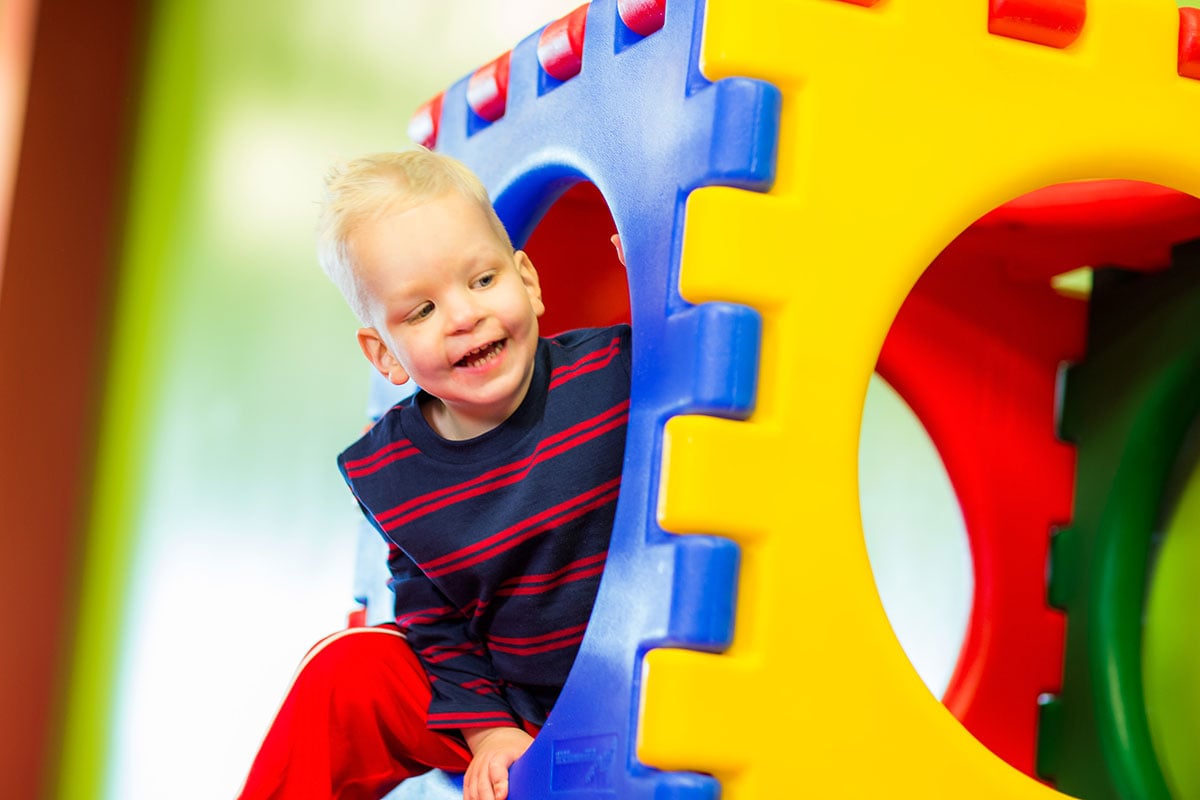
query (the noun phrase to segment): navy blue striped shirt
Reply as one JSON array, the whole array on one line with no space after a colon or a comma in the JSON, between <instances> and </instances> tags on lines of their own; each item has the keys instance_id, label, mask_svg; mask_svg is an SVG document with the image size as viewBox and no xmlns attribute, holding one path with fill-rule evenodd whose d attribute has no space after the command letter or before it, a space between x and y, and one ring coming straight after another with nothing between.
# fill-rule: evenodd
<instances>
[{"instance_id":1,"label":"navy blue striped shirt","mask_svg":"<svg viewBox=\"0 0 1200 800\"><path fill-rule=\"evenodd\" d=\"M610 328L577 330L539 341L533 377L527 396L509 419L493 430L467 441L444 440L429 427L418 406L420 394L393 407L366 435L340 455L339 466L369 520L388 541L397 621L430 677L434 691L427 722L433 730L514 725L525 719L541 726L567 678L587 625L607 553L621 477L629 405L630 329L623 325Z\"/></svg>"}]
</instances>

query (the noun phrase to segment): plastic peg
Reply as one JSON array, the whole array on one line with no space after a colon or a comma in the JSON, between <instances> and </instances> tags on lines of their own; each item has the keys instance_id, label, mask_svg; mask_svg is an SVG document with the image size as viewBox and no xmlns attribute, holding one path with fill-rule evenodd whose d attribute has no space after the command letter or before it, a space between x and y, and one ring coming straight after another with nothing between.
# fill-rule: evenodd
<instances>
[{"instance_id":1,"label":"plastic peg","mask_svg":"<svg viewBox=\"0 0 1200 800\"><path fill-rule=\"evenodd\" d=\"M565 16L547 25L542 31L538 42L537 57L540 64L547 74L560 81L565 81L579 73L582 65L582 56L587 14L589 4L584 4Z\"/></svg>"},{"instance_id":2,"label":"plastic peg","mask_svg":"<svg viewBox=\"0 0 1200 800\"><path fill-rule=\"evenodd\" d=\"M1056 48L1065 48L1076 40L1082 30L1086 16L1086 0L990 0L988 29L991 33Z\"/></svg>"},{"instance_id":3,"label":"plastic peg","mask_svg":"<svg viewBox=\"0 0 1200 800\"><path fill-rule=\"evenodd\" d=\"M1178 73L1184 77L1200 80L1200 8L1192 7L1180 7L1179 11L1180 19L1178 55Z\"/></svg>"},{"instance_id":4,"label":"plastic peg","mask_svg":"<svg viewBox=\"0 0 1200 800\"><path fill-rule=\"evenodd\" d=\"M666 0L618 0L617 5L619 14L623 23L629 28L641 36L647 36L661 29L664 25Z\"/></svg>"},{"instance_id":5,"label":"plastic peg","mask_svg":"<svg viewBox=\"0 0 1200 800\"><path fill-rule=\"evenodd\" d=\"M505 112L508 88L511 51L509 51L476 70L469 78L467 88L467 102L477 115L490 122L494 122L503 116Z\"/></svg>"},{"instance_id":6,"label":"plastic peg","mask_svg":"<svg viewBox=\"0 0 1200 800\"><path fill-rule=\"evenodd\" d=\"M416 110L410 119L407 129L407 134L412 141L432 150L436 144L444 95L443 91L427 101Z\"/></svg>"}]
</instances>

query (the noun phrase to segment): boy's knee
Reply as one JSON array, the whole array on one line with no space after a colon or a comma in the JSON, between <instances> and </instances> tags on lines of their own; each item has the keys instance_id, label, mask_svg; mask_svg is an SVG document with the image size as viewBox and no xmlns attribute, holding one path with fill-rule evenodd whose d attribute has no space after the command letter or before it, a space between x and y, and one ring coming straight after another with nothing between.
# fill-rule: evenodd
<instances>
[{"instance_id":1,"label":"boy's knee","mask_svg":"<svg viewBox=\"0 0 1200 800\"><path fill-rule=\"evenodd\" d=\"M309 696L324 696L343 713L353 713L354 708L368 713L381 702L390 702L397 693L409 694L413 680L422 681L423 673L403 636L388 628L371 628L342 631L319 642L307 655L301 665L295 681L295 690Z\"/></svg>"},{"instance_id":2,"label":"boy's knee","mask_svg":"<svg viewBox=\"0 0 1200 800\"><path fill-rule=\"evenodd\" d=\"M320 709L331 731L351 732L358 741L392 741L404 731L423 727L430 700L428 679L404 637L393 630L382 628L345 631L320 642L306 658L297 677L294 690L294 701L303 707ZM381 737L371 731L383 732Z\"/></svg>"},{"instance_id":3,"label":"boy's knee","mask_svg":"<svg viewBox=\"0 0 1200 800\"><path fill-rule=\"evenodd\" d=\"M394 670L394 662L405 662L407 643L401 635L387 628L365 628L342 631L319 642L306 656L299 669L299 676L306 680L336 683L351 681L378 679L380 672Z\"/></svg>"}]
</instances>

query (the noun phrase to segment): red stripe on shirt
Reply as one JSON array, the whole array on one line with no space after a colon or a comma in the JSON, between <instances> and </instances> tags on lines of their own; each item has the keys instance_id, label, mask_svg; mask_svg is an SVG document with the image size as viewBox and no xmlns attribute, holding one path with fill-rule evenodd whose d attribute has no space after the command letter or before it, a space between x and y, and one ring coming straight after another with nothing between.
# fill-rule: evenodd
<instances>
[{"instance_id":1,"label":"red stripe on shirt","mask_svg":"<svg viewBox=\"0 0 1200 800\"><path fill-rule=\"evenodd\" d=\"M533 655L572 646L581 642L586 628L585 624L537 636L516 638L493 636L489 637L489 649L493 651L525 656Z\"/></svg>"},{"instance_id":2,"label":"red stripe on shirt","mask_svg":"<svg viewBox=\"0 0 1200 800\"><path fill-rule=\"evenodd\" d=\"M574 637L534 648L509 648L499 645L491 647L493 651L510 653L525 656L530 656L543 653L578 645L582 642L583 636L582 633Z\"/></svg>"},{"instance_id":3,"label":"red stripe on shirt","mask_svg":"<svg viewBox=\"0 0 1200 800\"><path fill-rule=\"evenodd\" d=\"M462 688L484 696L494 694L499 695L501 690L499 686L494 680L484 678L465 682L461 684Z\"/></svg>"},{"instance_id":4,"label":"red stripe on shirt","mask_svg":"<svg viewBox=\"0 0 1200 800\"><path fill-rule=\"evenodd\" d=\"M497 592L497 596L520 596L538 594L565 584L597 575L603 572L607 551L578 560L550 573L518 576L502 583Z\"/></svg>"},{"instance_id":5,"label":"red stripe on shirt","mask_svg":"<svg viewBox=\"0 0 1200 800\"><path fill-rule=\"evenodd\" d=\"M474 606L469 616L475 619L481 618L490 604L490 601L477 601L472 605Z\"/></svg>"},{"instance_id":6,"label":"red stripe on shirt","mask_svg":"<svg viewBox=\"0 0 1200 800\"><path fill-rule=\"evenodd\" d=\"M431 713L426 716L428 727L437 729L451 728L489 727L494 724L511 726L515 725L513 718L509 713L499 710L480 712L453 712Z\"/></svg>"},{"instance_id":7,"label":"red stripe on shirt","mask_svg":"<svg viewBox=\"0 0 1200 800\"><path fill-rule=\"evenodd\" d=\"M551 508L494 535L483 541L437 559L436 563L444 565L434 569L434 561L422 566L428 577L435 578L472 566L495 557L540 534L578 518L589 512L615 501L619 492L620 478L616 478L591 491ZM588 502L571 507L588 498Z\"/></svg>"},{"instance_id":8,"label":"red stripe on shirt","mask_svg":"<svg viewBox=\"0 0 1200 800\"><path fill-rule=\"evenodd\" d=\"M489 643L499 643L514 646L539 644L557 638L583 632L586 628L586 623L559 630L528 637L519 637L489 636Z\"/></svg>"},{"instance_id":9,"label":"red stripe on shirt","mask_svg":"<svg viewBox=\"0 0 1200 800\"><path fill-rule=\"evenodd\" d=\"M389 464L416 454L418 451L408 439L392 443L365 457L351 461L346 462L344 466L349 477L355 478L370 474Z\"/></svg>"},{"instance_id":10,"label":"red stripe on shirt","mask_svg":"<svg viewBox=\"0 0 1200 800\"><path fill-rule=\"evenodd\" d=\"M533 586L527 586L517 587L497 592L498 596L524 596L540 594L567 584L597 576L602 574L604 570L604 565L599 565L589 569L568 575L554 582Z\"/></svg>"},{"instance_id":11,"label":"red stripe on shirt","mask_svg":"<svg viewBox=\"0 0 1200 800\"><path fill-rule=\"evenodd\" d=\"M602 413L542 442L531 456L509 465L505 465L469 481L412 499L376 516L377 522L388 532L425 515L446 507L519 482L525 478L536 465L588 442L627 423L629 402L625 401Z\"/></svg>"},{"instance_id":12,"label":"red stripe on shirt","mask_svg":"<svg viewBox=\"0 0 1200 800\"><path fill-rule=\"evenodd\" d=\"M608 346L588 354L572 364L560 367L552 371L549 388L553 389L577 377L607 366L620 351L619 342L619 337L614 337Z\"/></svg>"},{"instance_id":13,"label":"red stripe on shirt","mask_svg":"<svg viewBox=\"0 0 1200 800\"><path fill-rule=\"evenodd\" d=\"M437 664L466 654L483 655L483 651L477 643L468 641L453 645L436 645L425 648L421 651L422 658L429 664Z\"/></svg>"},{"instance_id":14,"label":"red stripe on shirt","mask_svg":"<svg viewBox=\"0 0 1200 800\"><path fill-rule=\"evenodd\" d=\"M400 627L405 628L409 627L415 624L423 624L431 622L441 618L455 610L451 605L441 607L417 610L397 616L395 621Z\"/></svg>"}]
</instances>

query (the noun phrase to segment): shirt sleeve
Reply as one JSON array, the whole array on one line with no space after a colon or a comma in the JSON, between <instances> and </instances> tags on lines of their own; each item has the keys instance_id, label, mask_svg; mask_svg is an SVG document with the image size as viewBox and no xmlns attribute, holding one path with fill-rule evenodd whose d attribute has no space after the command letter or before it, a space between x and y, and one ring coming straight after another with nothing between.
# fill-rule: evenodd
<instances>
[{"instance_id":1,"label":"shirt sleeve","mask_svg":"<svg viewBox=\"0 0 1200 800\"><path fill-rule=\"evenodd\" d=\"M427 724L430 729L457 729L491 727L520 727L517 716L503 695L502 685L482 644L468 636L466 618L424 574L402 549L389 542L389 568L392 576L391 586L395 594L395 617L409 644L423 665L431 682L432 697L427 716Z\"/></svg>"}]
</instances>

